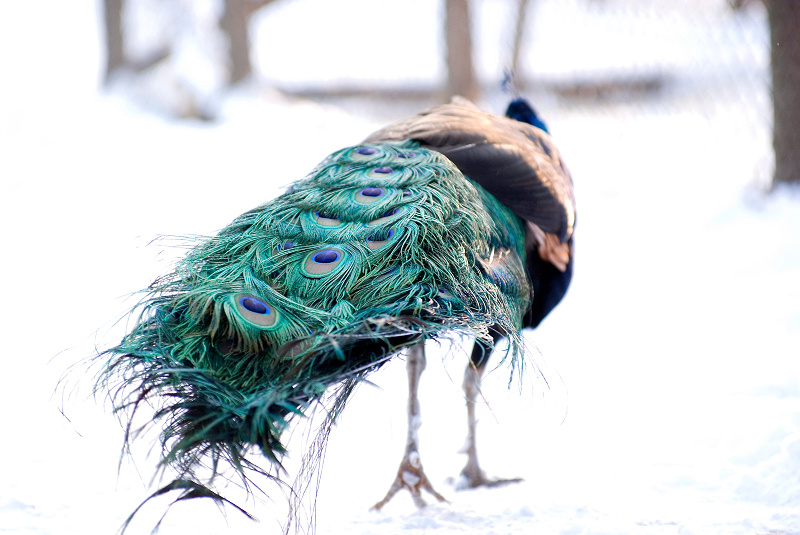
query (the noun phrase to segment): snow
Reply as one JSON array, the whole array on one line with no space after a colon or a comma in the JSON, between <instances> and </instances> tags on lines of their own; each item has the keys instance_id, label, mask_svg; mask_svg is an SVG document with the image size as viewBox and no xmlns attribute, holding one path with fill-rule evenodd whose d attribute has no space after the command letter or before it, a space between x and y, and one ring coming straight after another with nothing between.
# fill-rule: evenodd
<instances>
[{"instance_id":1,"label":"snow","mask_svg":"<svg viewBox=\"0 0 800 535\"><path fill-rule=\"evenodd\" d=\"M535 96L575 177L578 205L576 275L568 296L537 331L527 334L532 365L521 382L508 386L508 369L501 365L484 379L477 432L482 466L491 475L526 480L503 488L456 492L453 486L466 458L458 454L467 430L461 383L466 348L430 345L421 385L420 456L428 477L449 502L417 510L403 492L379 512L369 511L395 477L406 439L406 374L402 360L394 361L359 389L330 438L316 501L317 532L329 534L451 533L674 534L800 534L800 270L800 191L787 187L766 195L762 188L771 171L764 8L755 3L742 17L724 10L724 2L671 2L667 18L648 15L632 20L624 0L613 0L582 11L583 3L534 1L534 33L524 52L539 80L563 80L573 68L581 74L634 72L669 76L661 94L600 102L560 99L536 85ZM146 438L120 462L122 431L103 400L91 400L80 366L70 377L66 394L55 387L65 368L120 336L126 325L116 322L136 299L130 296L166 269L181 250L153 238L212 233L240 213L273 196L335 149L354 143L387 120L408 113L408 103L317 103L280 96L263 81L220 100L218 122L171 121L142 106L134 90L98 91L101 52L96 4L49 1L5 3L0 8L0 63L6 73L0 91L0 221L3 229L4 365L0 380L0 460L0 534L113 533L149 492L155 454ZM387 10L409 5L424 29L401 41L392 37L415 26L408 10L398 12L391 34L376 32L375 17L362 0L304 1L276 2L259 17L258 55L264 80L306 83L434 82L441 78L441 60L430 53L441 41L430 2L387 2ZM168 512L160 533L276 533L286 521L286 490L274 489L270 498L242 504L262 521L254 524L230 509L226 517L208 503L181 503ZM486 80L496 78L498 38L510 9L506 2L481 2L481 71ZM168 501L158 500L144 508L127 533L149 533ZM310 441L311 425L293 429L288 467L294 471ZM372 68L341 59L361 46L353 31L366 27ZM335 28L322 47L306 47L307 36ZM417 61L378 62L381 50ZM489 94L485 107L500 110L502 98ZM696 25L675 30L693 12ZM625 47L628 35L646 42Z\"/></svg>"}]
</instances>

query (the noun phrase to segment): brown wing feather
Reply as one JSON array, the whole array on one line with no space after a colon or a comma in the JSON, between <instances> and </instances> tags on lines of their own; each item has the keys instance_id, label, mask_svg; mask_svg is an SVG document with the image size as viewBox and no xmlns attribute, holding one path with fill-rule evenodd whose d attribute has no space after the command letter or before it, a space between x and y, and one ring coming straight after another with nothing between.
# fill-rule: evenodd
<instances>
[{"instance_id":1,"label":"brown wing feather","mask_svg":"<svg viewBox=\"0 0 800 535\"><path fill-rule=\"evenodd\" d=\"M426 147L440 152L453 161L465 175L479 184L520 217L533 223L548 234L554 234L563 243L571 237L575 219L574 197L571 177L557 149L546 132L525 123L485 112L463 99L455 99L452 103L433 107L417 115L390 125L370 135L365 142L416 140Z\"/></svg>"}]
</instances>

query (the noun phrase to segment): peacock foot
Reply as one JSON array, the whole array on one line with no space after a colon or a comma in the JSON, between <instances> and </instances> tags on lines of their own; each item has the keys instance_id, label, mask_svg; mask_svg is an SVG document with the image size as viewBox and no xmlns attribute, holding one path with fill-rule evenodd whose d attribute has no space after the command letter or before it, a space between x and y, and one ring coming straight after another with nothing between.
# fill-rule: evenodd
<instances>
[{"instance_id":1,"label":"peacock foot","mask_svg":"<svg viewBox=\"0 0 800 535\"><path fill-rule=\"evenodd\" d=\"M512 478L488 479L484 473L476 464L468 463L462 471L456 486L456 490L464 490L481 487L487 487L489 488L502 486L515 483L522 482L523 478Z\"/></svg>"},{"instance_id":2,"label":"peacock foot","mask_svg":"<svg viewBox=\"0 0 800 535\"><path fill-rule=\"evenodd\" d=\"M423 500L421 491L424 490L433 496L440 502L447 502L447 500L433 488L423 470L418 452L412 451L405 455L401 462L395 479L385 497L371 508L378 511L391 500L398 491L404 488L409 491L414 502L417 507L421 508L426 506L426 502Z\"/></svg>"}]
</instances>

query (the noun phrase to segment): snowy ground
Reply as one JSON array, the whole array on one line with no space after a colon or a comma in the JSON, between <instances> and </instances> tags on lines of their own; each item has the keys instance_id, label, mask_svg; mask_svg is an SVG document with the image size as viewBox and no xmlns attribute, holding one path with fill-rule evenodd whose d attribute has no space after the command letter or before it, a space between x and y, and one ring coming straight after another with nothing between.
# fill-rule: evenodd
<instances>
[{"instance_id":1,"label":"snowy ground","mask_svg":"<svg viewBox=\"0 0 800 535\"><path fill-rule=\"evenodd\" d=\"M372 377L378 388L361 386L331 438L317 499L319 534L459 533L472 534L797 534L800 522L800 191L784 190L765 196L756 186L770 171L763 52L741 62L742 76L722 66L744 53L734 36L764 35L764 18L757 5L755 15L745 21L705 8L712 23L681 35L652 20L638 34L658 33L651 48L624 46L616 39L592 39L579 51L549 26L540 27L526 54L541 58L548 42L556 42L562 61L537 62L550 78L563 76L572 60L583 74L610 58L640 66L642 54L657 55L656 70L673 76L672 85L660 96L598 104L567 102L543 95L543 111L574 175L579 204L576 273L568 298L529 339L533 357L543 368L551 389L531 374L520 389L506 389L508 371L502 367L486 377L479 433L484 468L494 476L523 476L526 482L500 489L456 492L448 481L461 469L465 419L460 389L463 358L432 347L422 385L421 453L429 477L450 502L418 510L402 495L379 513L367 511L393 479L405 436L405 370L398 360ZM153 458L146 458L147 443L117 470L122 433L107 408L78 392L65 402L52 393L64 368L122 333L115 321L133 302L126 296L150 283L178 252L150 243L155 236L211 233L302 175L330 151L356 142L404 106L387 104L377 113L357 113L357 103L340 107L284 98L265 89L252 89L223 101L218 123L171 122L132 104L124 95L98 95L99 48L94 4L51 1L0 6L0 171L5 305L0 312L5 339L0 384L0 534L111 534L147 493ZM227 519L208 503L178 505L166 518L161 534L275 533L285 520L285 499L277 493L273 500L246 504L262 522L255 524L229 511ZM332 80L329 59L293 45L303 65L261 63L274 80ZM297 35L299 1L263 16L261 46ZM165 505L160 501L144 511L128 533L148 533ZM436 80L441 66L429 57L419 62L422 81ZM404 56L412 58L437 42L432 38L408 44ZM303 453L303 427L293 435L291 465ZM590 26L564 7L570 28L585 34ZM609 13L604 20L623 29L632 26ZM554 10L556 3L541 1L537 9ZM357 65L348 79L364 81ZM319 11L319 20L329 23L334 15ZM707 90L725 76L719 92Z\"/></svg>"}]
</instances>

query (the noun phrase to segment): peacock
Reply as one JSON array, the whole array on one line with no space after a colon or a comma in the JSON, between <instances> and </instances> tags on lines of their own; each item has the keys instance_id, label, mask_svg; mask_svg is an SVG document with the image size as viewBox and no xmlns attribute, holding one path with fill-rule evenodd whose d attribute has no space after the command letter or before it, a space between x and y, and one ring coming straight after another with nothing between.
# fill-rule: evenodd
<instances>
[{"instance_id":1,"label":"peacock","mask_svg":"<svg viewBox=\"0 0 800 535\"><path fill-rule=\"evenodd\" d=\"M204 496L227 501L210 488L222 466L232 467L248 483L251 472L268 473L247 455L256 450L276 468L287 450L281 437L292 421L323 405L332 425L358 383L406 348L409 379L409 433L404 459L387 495L373 507L379 509L401 488L409 489L416 504L423 506L422 489L441 500L422 470L416 434L419 406L415 390L425 364L424 341L457 334L475 337L464 380L469 420L468 459L463 475L469 487L494 484L481 471L476 454L474 406L480 380L495 343L503 336L510 342L504 357L515 371L522 365L522 328L535 328L563 298L572 278L575 205L571 175L539 117L525 99L514 98L503 117L483 111L467 100L457 98L376 131L359 144L336 151L276 198L241 215L214 236L200 240L170 272L152 283L137 306L133 326L119 343L97 356L102 366L95 388L110 395L116 409L131 421L145 402L155 407L150 423L160 431L160 466L175 469L176 479L153 495L181 489L183 499ZM126 440L136 435L129 423Z\"/></svg>"}]
</instances>

